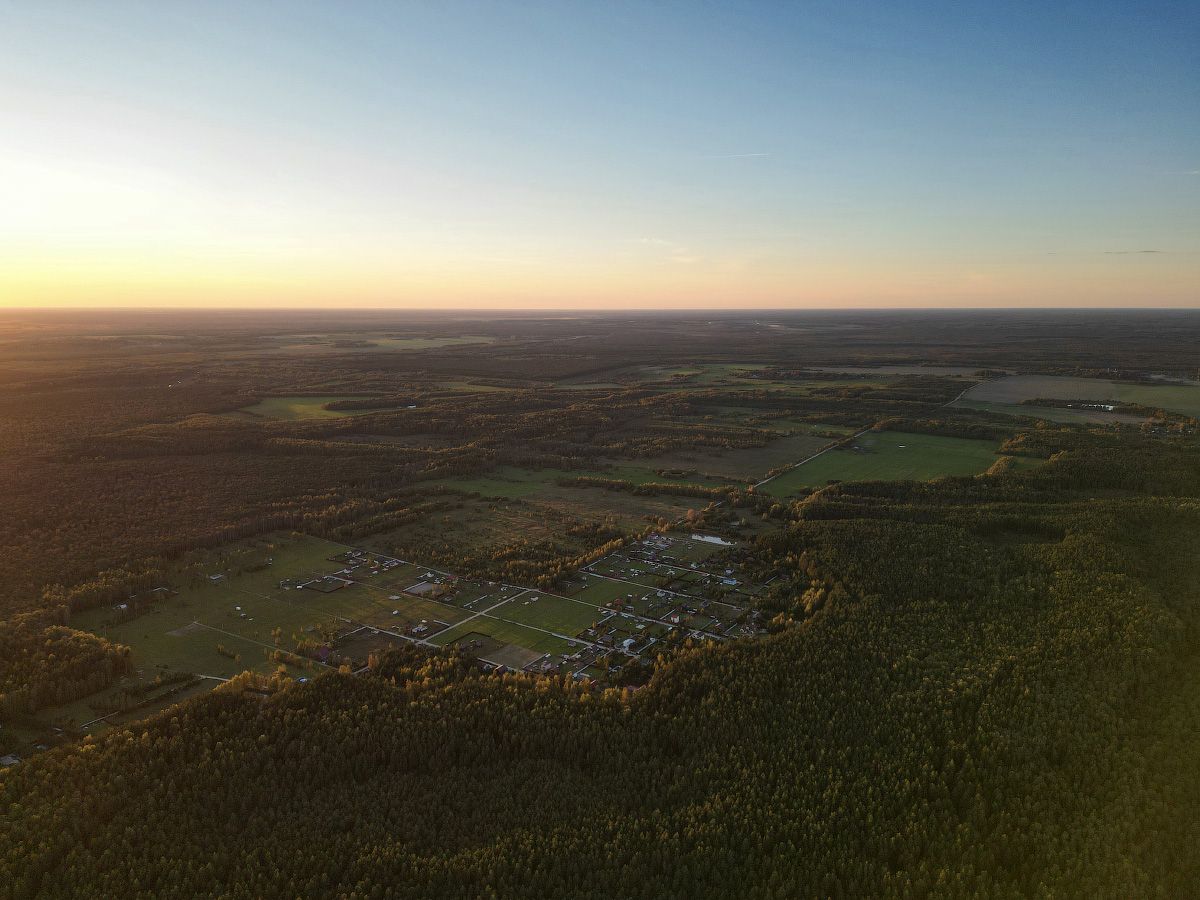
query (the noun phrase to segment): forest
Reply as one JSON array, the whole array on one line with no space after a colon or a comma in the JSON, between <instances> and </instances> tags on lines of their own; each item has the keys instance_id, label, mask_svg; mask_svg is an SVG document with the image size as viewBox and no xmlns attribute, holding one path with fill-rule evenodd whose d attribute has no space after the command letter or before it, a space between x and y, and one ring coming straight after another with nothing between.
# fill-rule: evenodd
<instances>
[{"instance_id":1,"label":"forest","mask_svg":"<svg viewBox=\"0 0 1200 900\"><path fill-rule=\"evenodd\" d=\"M968 386L1013 372L1188 380L1200 318L1178 314L1078 314L782 314L767 338L743 316L644 320L362 316L349 323L243 314L173 319L134 313L68 317L12 314L3 379L5 519L0 534L0 733L19 762L0 768L0 896L521 898L1193 896L1200 892L1200 745L1200 443L1195 420L1177 411L1137 410L1141 422L1062 422L955 407ZM405 551L477 576L554 586L632 537L660 527L725 533L735 525L741 541L714 557L765 586L755 600L767 633L729 641L688 641L609 682L481 668L468 653L413 644L372 654L365 671L334 667L304 675L267 665L113 727L35 738L50 748L36 752L16 737L37 714L136 677L138 653L71 625L87 615L127 620L177 600L162 585L203 580L236 542L291 531ZM854 436L872 430L992 442L995 460L975 473L920 481L835 479L779 497L756 484L813 454L856 453ZM273 418L242 412L274 396L332 397L328 417ZM325 350L279 353L263 341L289 328L334 334ZM363 333L428 338L430 349L387 352L359 348ZM438 343L455 334L487 335L486 348ZM835 367L880 367L867 377Z\"/></svg>"}]
</instances>

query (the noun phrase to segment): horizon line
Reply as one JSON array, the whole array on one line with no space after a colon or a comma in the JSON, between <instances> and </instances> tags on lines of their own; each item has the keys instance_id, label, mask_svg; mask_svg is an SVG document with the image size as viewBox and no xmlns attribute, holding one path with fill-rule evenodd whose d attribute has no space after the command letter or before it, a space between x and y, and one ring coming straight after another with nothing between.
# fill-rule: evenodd
<instances>
[{"instance_id":1,"label":"horizon line","mask_svg":"<svg viewBox=\"0 0 1200 900\"><path fill-rule=\"evenodd\" d=\"M309 312L352 313L485 313L489 314L516 313L578 314L585 313L736 313L741 315L816 312L844 313L863 312L1193 312L1200 312L1200 300L1196 305L1186 306L958 306L848 306L748 307L688 307L676 306L633 308L625 307L491 307L339 306L201 306L147 305L113 306L86 305L0 306L0 314L11 312L202 312L213 313L246 312L275 312L286 313Z\"/></svg>"}]
</instances>

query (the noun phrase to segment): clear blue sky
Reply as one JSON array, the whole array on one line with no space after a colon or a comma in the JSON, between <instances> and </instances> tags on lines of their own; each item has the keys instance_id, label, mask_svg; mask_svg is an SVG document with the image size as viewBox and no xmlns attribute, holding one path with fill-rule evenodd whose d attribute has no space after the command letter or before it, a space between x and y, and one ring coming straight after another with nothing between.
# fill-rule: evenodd
<instances>
[{"instance_id":1,"label":"clear blue sky","mask_svg":"<svg viewBox=\"0 0 1200 900\"><path fill-rule=\"evenodd\" d=\"M370 305L482 307L1200 305L1200 4L1106 3L225 3L40 3L0 3L0 304Z\"/></svg>"}]
</instances>

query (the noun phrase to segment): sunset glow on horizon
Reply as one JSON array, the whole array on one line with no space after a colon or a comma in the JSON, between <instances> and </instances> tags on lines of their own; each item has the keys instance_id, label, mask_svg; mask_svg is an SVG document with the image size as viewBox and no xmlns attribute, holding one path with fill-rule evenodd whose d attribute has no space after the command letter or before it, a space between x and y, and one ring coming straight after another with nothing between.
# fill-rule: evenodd
<instances>
[{"instance_id":1,"label":"sunset glow on horizon","mask_svg":"<svg viewBox=\"0 0 1200 900\"><path fill-rule=\"evenodd\" d=\"M914 5L886 3L710 6L649 4L90 4L48 2L0 7L0 307L72 306L521 308L1188 307L1200 305L1200 11L1190 4Z\"/></svg>"}]
</instances>

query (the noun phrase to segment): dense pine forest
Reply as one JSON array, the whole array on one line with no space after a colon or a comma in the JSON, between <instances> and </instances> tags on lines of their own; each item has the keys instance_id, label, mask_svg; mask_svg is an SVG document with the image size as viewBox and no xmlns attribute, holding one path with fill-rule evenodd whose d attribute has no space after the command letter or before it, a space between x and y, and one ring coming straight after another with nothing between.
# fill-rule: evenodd
<instances>
[{"instance_id":1,"label":"dense pine forest","mask_svg":"<svg viewBox=\"0 0 1200 900\"><path fill-rule=\"evenodd\" d=\"M749 537L729 556L768 586L757 602L769 625L760 638L688 643L659 658L644 687L483 669L465 653L413 646L374 655L367 671L250 672L148 717L94 734L81 732L0 772L0 897L790 898L797 897L1182 897L1200 894L1200 499L1200 438L1185 414L1126 421L1060 422L950 405L993 367L1092 377L1187 377L1188 355L1167 338L1136 340L1125 322L1012 318L1000 324L933 316L920 328L886 317L797 330L766 343L739 319L714 337L697 321L666 329L652 354L636 329L618 343L612 323L483 322L420 324L427 332L492 330L490 348L313 357L261 352L249 327L207 334L203 356L227 354L242 375L199 377L207 363L172 343L166 360L146 337L88 346L53 330L4 373L21 437L11 436L0 691L7 729L34 707L71 701L130 673L138 654L69 625L78 612L112 606L133 617L160 580L231 541L283 528L417 545L469 569L553 580L627 536L686 512L689 529L743 518ZM620 466L681 454L761 453L787 439L781 420L853 447L854 435L871 428L997 443L997 463L979 474L920 480L837 480L773 497L738 476L688 483L685 469L653 463L639 482ZM239 412L266 397L304 392L364 407L351 417L263 420ZM890 374L880 385L850 386L819 372L838 350L841 365L965 365L967 374ZM478 481L514 466L551 470L545 496L580 497L579 513ZM539 501L546 537L486 539L459 521L516 514ZM721 365L772 385L693 381L709 374L624 373L663 363ZM571 355L580 335L613 344L602 360ZM66 344L79 371L68 377L44 370ZM177 393L149 390L147 372L167 384L194 378ZM98 383L127 401L97 407ZM1176 334L1158 322L1137 320L1145 334ZM469 390L445 388L448 378L473 379Z\"/></svg>"}]
</instances>

